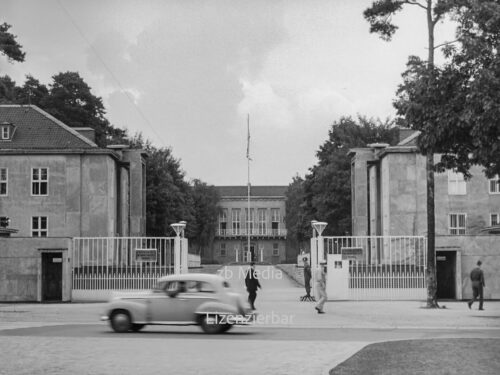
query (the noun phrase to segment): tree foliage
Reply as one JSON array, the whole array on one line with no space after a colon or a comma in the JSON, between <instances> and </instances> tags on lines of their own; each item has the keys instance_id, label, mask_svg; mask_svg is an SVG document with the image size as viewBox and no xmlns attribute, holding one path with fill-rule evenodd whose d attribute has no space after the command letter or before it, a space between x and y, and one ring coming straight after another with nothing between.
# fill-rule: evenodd
<instances>
[{"instance_id":1,"label":"tree foliage","mask_svg":"<svg viewBox=\"0 0 500 375\"><path fill-rule=\"evenodd\" d=\"M398 90L398 98L395 104L399 114L409 125L422 132L418 144L423 153L433 149L442 154L440 162L436 164L436 169L442 172L445 168L456 169L469 178L471 165L482 165L488 178L500 173L500 162L498 158L500 147L500 125L497 120L500 116L500 59L498 52L500 45L500 5L498 1L464 1L456 1L453 11L454 18L458 22L457 35L457 43L445 48L446 63L442 66L428 69L422 61L415 57L409 60L407 70L403 76L403 81Z\"/></svg>"},{"instance_id":2,"label":"tree foliage","mask_svg":"<svg viewBox=\"0 0 500 375\"><path fill-rule=\"evenodd\" d=\"M311 168L305 178L296 177L289 186L287 196L287 213L286 222L290 237L296 242L296 246L300 246L312 235L311 220L327 221L328 225L325 230L324 235L345 235L351 233L351 193L350 180L351 166L349 152L351 148L364 147L371 143L386 143L393 144L397 143L398 132L390 120L382 121L360 117L356 120L350 117L342 117L341 119L333 123L327 139L317 152L318 161L316 165Z\"/></svg>"},{"instance_id":3,"label":"tree foliage","mask_svg":"<svg viewBox=\"0 0 500 375\"><path fill-rule=\"evenodd\" d=\"M193 224L193 247L197 248L197 253L206 258L211 256L206 249L211 249L217 228L220 209L219 203L220 197L218 192L215 187L207 184L196 178L192 183L191 191L193 199L195 220Z\"/></svg>"},{"instance_id":4,"label":"tree foliage","mask_svg":"<svg viewBox=\"0 0 500 375\"><path fill-rule=\"evenodd\" d=\"M11 25L4 23L0 25L0 54L5 55L9 62L17 61L18 62L23 62L25 58L25 52L22 51L22 47L16 40L17 36L16 36L9 32Z\"/></svg>"}]
</instances>

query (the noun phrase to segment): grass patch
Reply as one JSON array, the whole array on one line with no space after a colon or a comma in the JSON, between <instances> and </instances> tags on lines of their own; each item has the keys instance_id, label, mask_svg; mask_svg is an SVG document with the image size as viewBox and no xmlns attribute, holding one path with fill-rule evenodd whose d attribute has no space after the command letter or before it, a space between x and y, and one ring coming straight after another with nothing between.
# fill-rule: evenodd
<instances>
[{"instance_id":1,"label":"grass patch","mask_svg":"<svg viewBox=\"0 0 500 375\"><path fill-rule=\"evenodd\" d=\"M330 375L363 374L458 374L489 374L500 374L500 339L438 339L397 341L378 343L369 345L330 371Z\"/></svg>"}]
</instances>

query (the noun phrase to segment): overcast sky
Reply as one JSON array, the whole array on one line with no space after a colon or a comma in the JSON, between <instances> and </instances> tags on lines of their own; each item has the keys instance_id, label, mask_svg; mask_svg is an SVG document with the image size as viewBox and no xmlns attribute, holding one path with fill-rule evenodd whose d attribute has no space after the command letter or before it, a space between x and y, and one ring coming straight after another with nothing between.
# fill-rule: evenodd
<instances>
[{"instance_id":1,"label":"overcast sky","mask_svg":"<svg viewBox=\"0 0 500 375\"><path fill-rule=\"evenodd\" d=\"M409 55L427 56L425 14L420 8L411 7L393 20L401 27L392 42L388 43L369 33L369 27L362 15L363 10L371 4L372 0L260 0L207 0L203 1L177 0L0 0L0 22L8 22L26 54L26 62L9 64L0 56L0 74L9 74L20 86L28 73L47 85L58 72L78 71L96 95L103 98L108 118L113 125L128 129L132 135L138 130L158 147L171 147L189 179L198 178L213 185L245 185L247 181L247 114L250 114L251 158L250 180L253 185L288 185L296 174L303 177L316 162L316 151L327 138L331 124L342 116L359 114L383 119L394 116L392 101ZM452 28L446 24L438 26L437 43L452 39Z\"/></svg>"}]
</instances>

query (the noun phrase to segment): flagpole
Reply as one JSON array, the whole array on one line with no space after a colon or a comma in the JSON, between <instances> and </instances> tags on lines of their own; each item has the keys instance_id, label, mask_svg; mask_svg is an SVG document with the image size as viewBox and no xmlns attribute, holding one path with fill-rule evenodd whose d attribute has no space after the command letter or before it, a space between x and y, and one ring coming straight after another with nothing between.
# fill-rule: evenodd
<instances>
[{"instance_id":1,"label":"flagpole","mask_svg":"<svg viewBox=\"0 0 500 375\"><path fill-rule=\"evenodd\" d=\"M251 213L250 208L250 152L250 138L249 117L249 113L247 116L247 169L248 173L247 188L247 201L248 205L247 220L247 255L250 254L250 261L252 261L251 257L250 244L251 227L250 224Z\"/></svg>"}]
</instances>

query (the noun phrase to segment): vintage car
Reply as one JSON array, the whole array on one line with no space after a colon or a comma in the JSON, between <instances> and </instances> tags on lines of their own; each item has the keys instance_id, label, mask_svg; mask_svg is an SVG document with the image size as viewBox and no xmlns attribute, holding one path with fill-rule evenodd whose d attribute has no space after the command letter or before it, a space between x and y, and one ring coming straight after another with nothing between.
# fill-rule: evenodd
<instances>
[{"instance_id":1,"label":"vintage car","mask_svg":"<svg viewBox=\"0 0 500 375\"><path fill-rule=\"evenodd\" d=\"M242 325L251 324L254 320L255 316L249 305L240 294L233 292L228 282L220 276L209 274L182 274L166 276L159 279L155 288L150 291L139 291L135 293L125 292L114 292L101 319L109 321L112 328L115 332L139 331L146 325L200 325L205 333L219 333L227 331L235 325Z\"/></svg>"}]
</instances>

